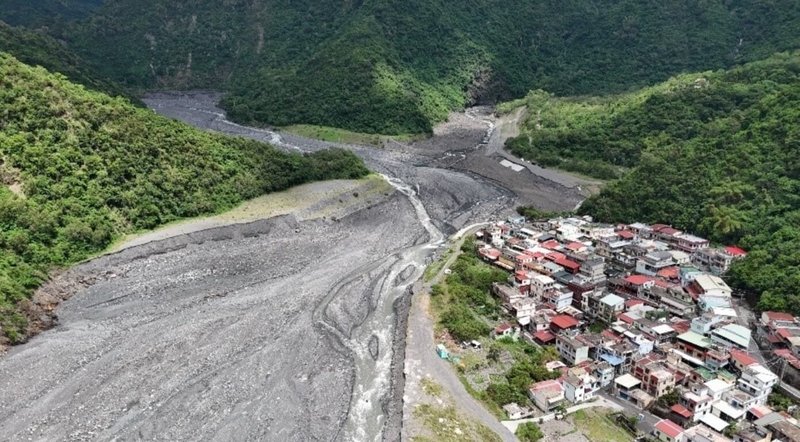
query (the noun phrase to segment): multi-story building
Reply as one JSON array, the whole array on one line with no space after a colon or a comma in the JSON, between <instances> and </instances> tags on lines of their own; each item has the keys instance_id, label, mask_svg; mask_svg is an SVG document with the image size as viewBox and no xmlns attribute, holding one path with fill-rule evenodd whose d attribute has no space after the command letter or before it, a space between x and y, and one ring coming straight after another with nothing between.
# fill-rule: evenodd
<instances>
[{"instance_id":1,"label":"multi-story building","mask_svg":"<svg viewBox=\"0 0 800 442\"><path fill-rule=\"evenodd\" d=\"M605 270L605 261L602 257L595 255L586 260L581 263L580 269L578 274L582 276L591 283L597 285L604 283L606 281Z\"/></svg>"},{"instance_id":2,"label":"multi-story building","mask_svg":"<svg viewBox=\"0 0 800 442\"><path fill-rule=\"evenodd\" d=\"M563 311L572 305L573 296L573 292L563 285L557 284L554 288L544 293L541 298L542 301L552 305L555 310L559 312Z\"/></svg>"},{"instance_id":3,"label":"multi-story building","mask_svg":"<svg viewBox=\"0 0 800 442\"><path fill-rule=\"evenodd\" d=\"M530 283L531 291L531 296L537 299L542 299L548 293L554 289L556 285L556 281L551 277L539 274L531 275Z\"/></svg>"},{"instance_id":4,"label":"multi-story building","mask_svg":"<svg viewBox=\"0 0 800 442\"><path fill-rule=\"evenodd\" d=\"M589 345L588 345L580 340L566 335L558 335L556 338L556 348L562 358L571 365L575 365L590 360L589 355Z\"/></svg>"},{"instance_id":5,"label":"multi-story building","mask_svg":"<svg viewBox=\"0 0 800 442\"><path fill-rule=\"evenodd\" d=\"M689 331L677 336L676 339L675 348L696 361L689 360L688 362L698 365L702 365L705 359L707 351L712 348L712 343L710 339L693 331Z\"/></svg>"},{"instance_id":6,"label":"multi-story building","mask_svg":"<svg viewBox=\"0 0 800 442\"><path fill-rule=\"evenodd\" d=\"M659 271L667 267L675 265L672 255L666 251L654 251L656 252L651 252L638 259L636 263L636 272L643 275L656 276Z\"/></svg>"},{"instance_id":7,"label":"multi-story building","mask_svg":"<svg viewBox=\"0 0 800 442\"><path fill-rule=\"evenodd\" d=\"M701 384L691 384L689 390L683 392L679 400L679 403L689 410L692 414L691 420L695 422L699 421L704 415L711 413L713 401L715 400L709 395L707 387Z\"/></svg>"},{"instance_id":8,"label":"multi-story building","mask_svg":"<svg viewBox=\"0 0 800 442\"><path fill-rule=\"evenodd\" d=\"M574 403L578 403L593 399L596 391L600 388L599 380L594 376L581 367L576 367L569 370L563 379L562 384L564 388L564 394L567 401Z\"/></svg>"},{"instance_id":9,"label":"multi-story building","mask_svg":"<svg viewBox=\"0 0 800 442\"><path fill-rule=\"evenodd\" d=\"M666 394L669 390L675 387L675 379L674 375L663 363L660 359L654 356L649 356L635 361L633 374L642 381L642 389L656 397Z\"/></svg>"},{"instance_id":10,"label":"multi-story building","mask_svg":"<svg viewBox=\"0 0 800 442\"><path fill-rule=\"evenodd\" d=\"M762 405L766 404L767 398L771 391L778 381L778 377L764 366L760 364L753 364L743 370L741 376L737 381L739 389L751 395L755 398L754 405Z\"/></svg>"},{"instance_id":11,"label":"multi-story building","mask_svg":"<svg viewBox=\"0 0 800 442\"><path fill-rule=\"evenodd\" d=\"M616 316L624 310L624 298L614 294L607 294L599 300L599 311L597 312L597 316L606 322L611 323L616 321Z\"/></svg>"}]
</instances>

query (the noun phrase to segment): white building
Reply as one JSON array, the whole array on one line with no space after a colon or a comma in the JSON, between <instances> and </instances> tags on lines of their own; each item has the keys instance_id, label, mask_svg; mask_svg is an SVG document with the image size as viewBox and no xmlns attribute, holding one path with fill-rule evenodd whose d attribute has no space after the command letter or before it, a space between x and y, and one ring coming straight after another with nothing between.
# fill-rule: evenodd
<instances>
[{"instance_id":1,"label":"white building","mask_svg":"<svg viewBox=\"0 0 800 442\"><path fill-rule=\"evenodd\" d=\"M762 405L766 404L767 398L771 391L778 381L778 377L764 366L760 364L754 364L745 368L741 376L738 380L738 387L755 398L755 405Z\"/></svg>"}]
</instances>

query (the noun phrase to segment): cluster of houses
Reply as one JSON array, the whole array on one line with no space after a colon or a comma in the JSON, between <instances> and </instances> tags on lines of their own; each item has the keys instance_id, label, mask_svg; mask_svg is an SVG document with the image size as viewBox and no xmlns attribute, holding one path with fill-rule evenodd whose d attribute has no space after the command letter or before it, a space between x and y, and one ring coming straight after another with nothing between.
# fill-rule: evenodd
<instances>
[{"instance_id":1,"label":"cluster of houses","mask_svg":"<svg viewBox=\"0 0 800 442\"><path fill-rule=\"evenodd\" d=\"M781 312L764 312L761 316L760 326L763 335L765 335L774 356L781 360L783 370L787 379L793 380L795 384L800 384L800 318L795 317L790 314Z\"/></svg>"},{"instance_id":2,"label":"cluster of houses","mask_svg":"<svg viewBox=\"0 0 800 442\"><path fill-rule=\"evenodd\" d=\"M508 282L495 284L491 290L515 321L498 325L494 336L512 336L555 347L564 362L547 368L560 371L560 378L530 385L529 399L544 412L593 399L602 389L643 409L654 407L659 397L669 393L678 401L661 412L665 419L655 426L658 439L668 442L731 440L721 434L737 425L736 441L755 442L765 440L800 441L793 429L800 431L792 417L768 409L767 398L779 378L749 353L752 330L739 324L730 288L720 277L734 261L747 253L736 246L712 247L708 240L665 225L610 225L593 223L590 218L569 217L529 223L520 218L494 224L476 233L477 252L482 259L509 272ZM786 317L769 313L776 334L796 343L800 334L800 322L787 323Z\"/></svg>"}]
</instances>

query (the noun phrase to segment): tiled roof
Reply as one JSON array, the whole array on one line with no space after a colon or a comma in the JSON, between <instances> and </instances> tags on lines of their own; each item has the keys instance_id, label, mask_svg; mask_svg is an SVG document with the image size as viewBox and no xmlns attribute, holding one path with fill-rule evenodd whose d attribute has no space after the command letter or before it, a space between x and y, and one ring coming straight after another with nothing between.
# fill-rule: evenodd
<instances>
[{"instance_id":1,"label":"tiled roof","mask_svg":"<svg viewBox=\"0 0 800 442\"><path fill-rule=\"evenodd\" d=\"M663 419L654 426L657 430L674 439L678 437L683 432L683 428L674 422L668 419Z\"/></svg>"},{"instance_id":2,"label":"tiled roof","mask_svg":"<svg viewBox=\"0 0 800 442\"><path fill-rule=\"evenodd\" d=\"M551 322L560 328L565 329L577 326L579 322L574 318L568 315L559 315L554 317Z\"/></svg>"},{"instance_id":3,"label":"tiled roof","mask_svg":"<svg viewBox=\"0 0 800 442\"><path fill-rule=\"evenodd\" d=\"M693 414L692 412L682 405L678 404L676 404L671 407L671 411L672 411L681 416L685 418L691 418Z\"/></svg>"}]
</instances>

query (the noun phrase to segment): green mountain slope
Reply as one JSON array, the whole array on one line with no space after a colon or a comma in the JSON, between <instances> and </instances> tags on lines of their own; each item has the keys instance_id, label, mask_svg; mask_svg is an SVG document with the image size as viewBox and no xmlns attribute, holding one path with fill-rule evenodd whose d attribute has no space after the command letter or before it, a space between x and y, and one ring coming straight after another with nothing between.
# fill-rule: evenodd
<instances>
[{"instance_id":1,"label":"green mountain slope","mask_svg":"<svg viewBox=\"0 0 800 442\"><path fill-rule=\"evenodd\" d=\"M86 62L78 57L61 44L45 33L20 27L12 27L0 20L0 51L10 54L25 64L43 67L50 71L65 75L70 81L81 84L91 89L104 92L110 95L126 95L121 88L111 82L100 79L95 72L91 71Z\"/></svg>"},{"instance_id":2,"label":"green mountain slope","mask_svg":"<svg viewBox=\"0 0 800 442\"><path fill-rule=\"evenodd\" d=\"M245 199L313 180L361 177L367 173L363 163L351 153L339 150L324 151L310 155L288 154L262 143L206 133L158 116L148 110L135 107L125 100L89 91L41 68L30 67L0 52L0 328L0 342L5 338L13 342L24 340L29 333L24 313L29 295L45 278L50 268L71 264L103 249L115 238L127 232L149 228L181 218L221 211Z\"/></svg>"},{"instance_id":3,"label":"green mountain slope","mask_svg":"<svg viewBox=\"0 0 800 442\"><path fill-rule=\"evenodd\" d=\"M441 0L365 0L338 2L330 0L248 0L173 2L162 0L121 0L106 3L89 17L59 35L107 77L139 88L224 88L232 93L225 104L233 117L241 121L275 124L311 123L368 132L426 132L450 110L472 102L512 98L537 87L562 95L616 92L661 81L677 73L725 67L739 61L762 58L771 53L800 46L800 3L790 0L730 0L725 2L660 0L593 1L467 0L457 2Z\"/></svg>"},{"instance_id":4,"label":"green mountain slope","mask_svg":"<svg viewBox=\"0 0 800 442\"><path fill-rule=\"evenodd\" d=\"M0 0L0 18L4 21L15 26L37 27L58 26L66 21L84 18L102 4L103 0Z\"/></svg>"},{"instance_id":5,"label":"green mountain slope","mask_svg":"<svg viewBox=\"0 0 800 442\"><path fill-rule=\"evenodd\" d=\"M586 201L580 210L602 220L664 222L705 235L716 241L740 244L750 251L749 256L731 270L730 279L736 286L761 294L760 308L800 311L800 119L800 52L780 54L730 70L680 76L658 86L612 98L576 100L551 98L541 92L531 94L528 99L530 115L522 135L508 144L517 155L594 175L621 174L622 178L610 184L598 195Z\"/></svg>"}]
</instances>

